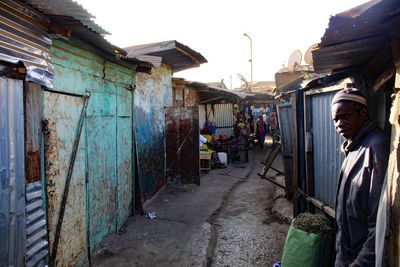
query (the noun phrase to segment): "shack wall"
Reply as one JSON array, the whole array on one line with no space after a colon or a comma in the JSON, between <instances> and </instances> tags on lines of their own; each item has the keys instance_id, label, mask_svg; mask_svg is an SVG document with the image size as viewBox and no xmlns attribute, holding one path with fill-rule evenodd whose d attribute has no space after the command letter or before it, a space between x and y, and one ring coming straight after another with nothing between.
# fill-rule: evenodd
<instances>
[{"instance_id":1,"label":"shack wall","mask_svg":"<svg viewBox=\"0 0 400 267\"><path fill-rule=\"evenodd\" d=\"M191 86L187 86L184 90L184 106L187 107L197 106L199 102L199 96L197 91Z\"/></svg>"},{"instance_id":2,"label":"shack wall","mask_svg":"<svg viewBox=\"0 0 400 267\"><path fill-rule=\"evenodd\" d=\"M343 140L341 138L336 132L331 117L331 113L330 104L334 96L337 91L329 91L325 92L312 94L305 94L309 104L306 107L311 115L310 117L312 145L313 158L312 159L313 177L308 177L308 179L313 179L315 197L334 209L339 174L343 158L343 153L341 153L340 147Z\"/></svg>"},{"instance_id":3,"label":"shack wall","mask_svg":"<svg viewBox=\"0 0 400 267\"><path fill-rule=\"evenodd\" d=\"M133 189L133 147L132 143L133 121L133 93L131 89L135 81L135 66L126 66L108 61L93 52L90 46L75 38L69 40L55 39L50 50L55 72L53 92L46 91L44 95L45 147L45 167L47 191L49 236L51 249L54 241L57 221L74 142L76 138L78 125L84 102L83 96L90 92L90 96L77 151L58 249L56 266L80 266L87 265L88 256L105 236L118 230L130 214L132 209Z\"/></svg>"},{"instance_id":4,"label":"shack wall","mask_svg":"<svg viewBox=\"0 0 400 267\"><path fill-rule=\"evenodd\" d=\"M23 81L4 78L0 77L0 130L1 134L0 143L0 253L0 266L24 266L25 244L25 204L25 179L24 156L24 122L23 99Z\"/></svg>"},{"instance_id":5,"label":"shack wall","mask_svg":"<svg viewBox=\"0 0 400 267\"><path fill-rule=\"evenodd\" d=\"M172 82L171 78L172 72L170 67L164 65L152 69L152 74L141 73L137 73L136 77L135 104L135 131L138 165L139 185L142 203L150 198L160 189L166 184L165 172L166 168L165 129L165 114L164 107L168 107L172 106Z\"/></svg>"}]
</instances>

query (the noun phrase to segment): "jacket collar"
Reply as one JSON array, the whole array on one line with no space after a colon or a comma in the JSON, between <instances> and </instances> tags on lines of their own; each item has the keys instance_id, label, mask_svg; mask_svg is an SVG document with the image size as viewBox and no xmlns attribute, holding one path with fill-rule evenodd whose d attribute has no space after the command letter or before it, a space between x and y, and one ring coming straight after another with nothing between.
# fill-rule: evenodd
<instances>
[{"instance_id":1,"label":"jacket collar","mask_svg":"<svg viewBox=\"0 0 400 267\"><path fill-rule=\"evenodd\" d=\"M354 139L347 139L342 143L341 148L342 152L343 152L347 155L348 153L356 148L366 136L376 128L379 127L375 120L371 120L366 121L357 133Z\"/></svg>"}]
</instances>

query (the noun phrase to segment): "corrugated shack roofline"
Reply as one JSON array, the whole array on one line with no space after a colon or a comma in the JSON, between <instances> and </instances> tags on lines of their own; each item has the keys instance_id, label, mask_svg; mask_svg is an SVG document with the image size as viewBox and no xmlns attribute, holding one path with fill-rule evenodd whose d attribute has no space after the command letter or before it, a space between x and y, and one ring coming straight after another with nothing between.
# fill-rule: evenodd
<instances>
[{"instance_id":1,"label":"corrugated shack roofline","mask_svg":"<svg viewBox=\"0 0 400 267\"><path fill-rule=\"evenodd\" d=\"M50 19L48 32L51 34L62 35L69 35L74 34L79 38L87 42L91 45L99 49L99 51L95 51L111 61L121 61L132 64L137 65L139 69L146 72L150 71L152 64L148 62L142 61L132 57L128 57L126 51L108 42L103 36L105 34L110 34L93 21L94 16L92 15L78 3L70 0L21 0L26 4L48 17Z\"/></svg>"},{"instance_id":2,"label":"corrugated shack roofline","mask_svg":"<svg viewBox=\"0 0 400 267\"><path fill-rule=\"evenodd\" d=\"M297 91L301 90L305 92L312 90L317 90L321 89L325 90L343 88L351 86L353 83L352 79L350 79L346 73L337 73L339 74L334 74L312 79L301 77L289 84L282 86L284 90L280 91L279 94L274 99L279 99L290 98L291 94Z\"/></svg>"},{"instance_id":3,"label":"corrugated shack roofline","mask_svg":"<svg viewBox=\"0 0 400 267\"><path fill-rule=\"evenodd\" d=\"M173 72L175 72L200 66L200 64L207 63L207 60L199 53L195 51L187 46L182 44L175 40L169 40L171 41L166 41L127 47L125 49L130 57L137 57L145 55L160 57L162 58L162 63L169 65L172 69Z\"/></svg>"},{"instance_id":4,"label":"corrugated shack roofline","mask_svg":"<svg viewBox=\"0 0 400 267\"><path fill-rule=\"evenodd\" d=\"M270 94L266 93L245 93L227 89L222 88L199 82L187 81L186 83L196 89L200 95L202 104L215 101L219 101L225 98L232 102L237 103L244 101L251 100L268 100L272 102L274 101L274 96Z\"/></svg>"},{"instance_id":5,"label":"corrugated shack roofline","mask_svg":"<svg viewBox=\"0 0 400 267\"><path fill-rule=\"evenodd\" d=\"M247 94L237 92L230 90L225 89L215 86L211 86L205 83L193 81L185 81L185 83L193 88L198 92L200 99L200 104L204 104L215 103L225 100L235 103L238 103L244 100Z\"/></svg>"},{"instance_id":6,"label":"corrugated shack roofline","mask_svg":"<svg viewBox=\"0 0 400 267\"><path fill-rule=\"evenodd\" d=\"M390 48L388 45L390 36L388 32L399 34L399 28L394 26L393 21L399 20L400 8L400 2L395 0L374 0L331 17L328 28L322 38L318 48L312 52L314 64L314 68L317 73L345 71L351 71L369 63L374 60L379 64L379 61L383 66L382 58L386 57L386 53Z\"/></svg>"}]
</instances>

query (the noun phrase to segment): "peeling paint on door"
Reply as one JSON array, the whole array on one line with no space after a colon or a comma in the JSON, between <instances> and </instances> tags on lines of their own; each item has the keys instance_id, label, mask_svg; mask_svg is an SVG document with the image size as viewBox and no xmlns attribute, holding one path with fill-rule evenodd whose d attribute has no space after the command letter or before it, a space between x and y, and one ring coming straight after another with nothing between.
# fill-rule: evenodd
<instances>
[{"instance_id":1,"label":"peeling paint on door","mask_svg":"<svg viewBox=\"0 0 400 267\"><path fill-rule=\"evenodd\" d=\"M53 92L46 92L44 101L45 169L47 186L50 247L52 248L56 226L73 144L84 99L78 96L91 92L72 176L70 189L61 230L58 252L56 259L57 266L88 266L88 253L94 251L102 239L110 233L116 233L124 223L132 211L133 187L134 176L132 162L133 148L132 144L133 122L133 91L135 76L134 66L127 67L110 62L91 52L88 47L78 47L71 38L71 42L64 40L55 40L51 52L53 56L55 75ZM76 96L68 95L70 92Z\"/></svg>"}]
</instances>

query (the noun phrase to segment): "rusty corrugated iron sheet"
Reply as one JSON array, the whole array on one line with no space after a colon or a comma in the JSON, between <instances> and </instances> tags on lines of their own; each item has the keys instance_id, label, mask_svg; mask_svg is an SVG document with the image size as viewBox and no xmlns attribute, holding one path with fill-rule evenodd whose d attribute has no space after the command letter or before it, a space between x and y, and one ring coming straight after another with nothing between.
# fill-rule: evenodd
<instances>
[{"instance_id":1,"label":"rusty corrugated iron sheet","mask_svg":"<svg viewBox=\"0 0 400 267\"><path fill-rule=\"evenodd\" d=\"M162 63L169 65L172 69L173 72L176 72L187 69L200 66L200 64L206 63L207 61L204 56L187 46L174 40L162 42L147 44L132 46L124 48L128 53L128 56L135 57L145 55L156 56L162 58Z\"/></svg>"},{"instance_id":2,"label":"rusty corrugated iron sheet","mask_svg":"<svg viewBox=\"0 0 400 267\"><path fill-rule=\"evenodd\" d=\"M33 83L27 83L25 89L25 103L24 107L25 117L25 150L26 181L29 183L32 182L40 181L42 176L41 175L41 155L42 143L41 139L42 135L41 126L43 109L42 106L42 93L41 86L37 84Z\"/></svg>"},{"instance_id":3,"label":"rusty corrugated iron sheet","mask_svg":"<svg viewBox=\"0 0 400 267\"><path fill-rule=\"evenodd\" d=\"M329 25L325 32L324 36L321 39L320 47L324 47L340 43L352 41L383 34L384 33L383 24L384 20L386 20L398 6L397 1L385 0L373 0L335 15L330 18Z\"/></svg>"},{"instance_id":4,"label":"rusty corrugated iron sheet","mask_svg":"<svg viewBox=\"0 0 400 267\"><path fill-rule=\"evenodd\" d=\"M377 0L371 1L364 4L331 17L328 27L317 49L312 52L315 72L319 73L344 70L358 67L371 61L382 51L390 49L389 43L388 23L399 15L400 11L400 2L392 0Z\"/></svg>"},{"instance_id":5,"label":"rusty corrugated iron sheet","mask_svg":"<svg viewBox=\"0 0 400 267\"><path fill-rule=\"evenodd\" d=\"M0 252L0 266L24 266L25 246L25 219L25 178L24 155L24 122L23 99L23 86L22 81L17 80L7 79L0 77L0 130L1 134L0 143Z\"/></svg>"},{"instance_id":6,"label":"rusty corrugated iron sheet","mask_svg":"<svg viewBox=\"0 0 400 267\"><path fill-rule=\"evenodd\" d=\"M376 36L365 39L358 40L341 43L333 46L329 46L312 51L314 62L314 68L317 73L330 72L334 70L340 70L353 67L359 67L369 62L380 52L388 48L387 45L390 41L388 36L384 35Z\"/></svg>"}]
</instances>

